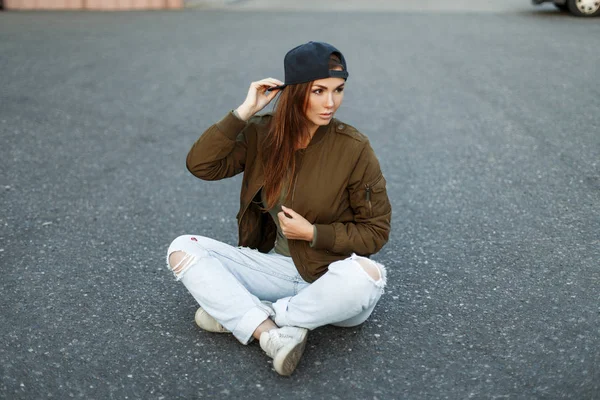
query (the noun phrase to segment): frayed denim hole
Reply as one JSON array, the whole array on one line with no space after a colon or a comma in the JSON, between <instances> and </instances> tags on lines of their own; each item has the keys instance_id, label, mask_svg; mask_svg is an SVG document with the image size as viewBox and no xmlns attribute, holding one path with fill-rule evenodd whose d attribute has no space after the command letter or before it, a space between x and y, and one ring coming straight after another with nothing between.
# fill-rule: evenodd
<instances>
[{"instance_id":1,"label":"frayed denim hole","mask_svg":"<svg viewBox=\"0 0 600 400\"><path fill-rule=\"evenodd\" d=\"M382 293L384 292L384 288L387 283L387 271L384 265L364 257L353 254L350 258L358 265L360 270L368 277L368 279L381 289ZM361 264L360 260L364 260L370 263L378 269L379 275L379 279L375 280L365 269L365 267Z\"/></svg>"},{"instance_id":2,"label":"frayed denim hole","mask_svg":"<svg viewBox=\"0 0 600 400\"><path fill-rule=\"evenodd\" d=\"M167 264L168 268L172 271L177 281L181 280L185 273L196 260L195 256L180 250L175 250L168 254L167 259ZM178 252L183 254L183 256L175 266L171 266L171 256Z\"/></svg>"}]
</instances>

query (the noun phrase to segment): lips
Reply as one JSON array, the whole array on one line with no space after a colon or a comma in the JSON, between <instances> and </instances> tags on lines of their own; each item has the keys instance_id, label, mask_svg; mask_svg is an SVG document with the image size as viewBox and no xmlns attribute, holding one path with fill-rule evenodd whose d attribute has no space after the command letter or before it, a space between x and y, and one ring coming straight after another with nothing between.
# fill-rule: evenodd
<instances>
[{"instance_id":1,"label":"lips","mask_svg":"<svg viewBox=\"0 0 600 400\"><path fill-rule=\"evenodd\" d=\"M323 118L329 118L334 114L331 112L329 113L320 113L319 115Z\"/></svg>"}]
</instances>

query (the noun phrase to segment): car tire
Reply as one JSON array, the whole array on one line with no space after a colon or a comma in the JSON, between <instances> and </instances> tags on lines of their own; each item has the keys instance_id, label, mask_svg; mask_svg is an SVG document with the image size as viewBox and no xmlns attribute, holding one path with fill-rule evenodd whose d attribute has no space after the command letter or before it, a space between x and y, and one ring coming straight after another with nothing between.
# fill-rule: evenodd
<instances>
[{"instance_id":1,"label":"car tire","mask_svg":"<svg viewBox=\"0 0 600 400\"><path fill-rule=\"evenodd\" d=\"M568 7L570 12L574 15L580 17L595 17L600 16L600 0L568 0Z\"/></svg>"}]
</instances>

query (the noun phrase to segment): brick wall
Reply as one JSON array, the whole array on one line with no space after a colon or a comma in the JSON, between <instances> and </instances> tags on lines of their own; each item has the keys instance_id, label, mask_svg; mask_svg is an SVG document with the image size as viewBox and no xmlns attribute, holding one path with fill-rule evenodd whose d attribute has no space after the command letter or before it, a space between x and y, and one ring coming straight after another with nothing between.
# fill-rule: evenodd
<instances>
[{"instance_id":1,"label":"brick wall","mask_svg":"<svg viewBox=\"0 0 600 400\"><path fill-rule=\"evenodd\" d=\"M97 10L121 10L144 9L171 9L183 7L183 0L4 0L4 9L8 10L12 9L16 10L39 9L53 10L64 9Z\"/></svg>"}]
</instances>

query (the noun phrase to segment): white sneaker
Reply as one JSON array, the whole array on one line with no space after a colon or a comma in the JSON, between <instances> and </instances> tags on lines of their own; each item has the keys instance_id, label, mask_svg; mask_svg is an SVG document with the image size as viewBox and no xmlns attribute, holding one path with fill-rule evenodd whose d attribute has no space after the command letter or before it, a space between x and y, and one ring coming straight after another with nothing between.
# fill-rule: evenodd
<instances>
[{"instance_id":1,"label":"white sneaker","mask_svg":"<svg viewBox=\"0 0 600 400\"><path fill-rule=\"evenodd\" d=\"M261 333L260 339L260 345L267 355L273 358L273 365L275 369L280 375L287 376L291 375L299 362L304 350L306 343L308 330L303 328L288 326Z\"/></svg>"},{"instance_id":2,"label":"white sneaker","mask_svg":"<svg viewBox=\"0 0 600 400\"><path fill-rule=\"evenodd\" d=\"M210 332L221 333L231 333L204 310L200 307L195 314L195 321L198 326L202 329Z\"/></svg>"}]
</instances>

